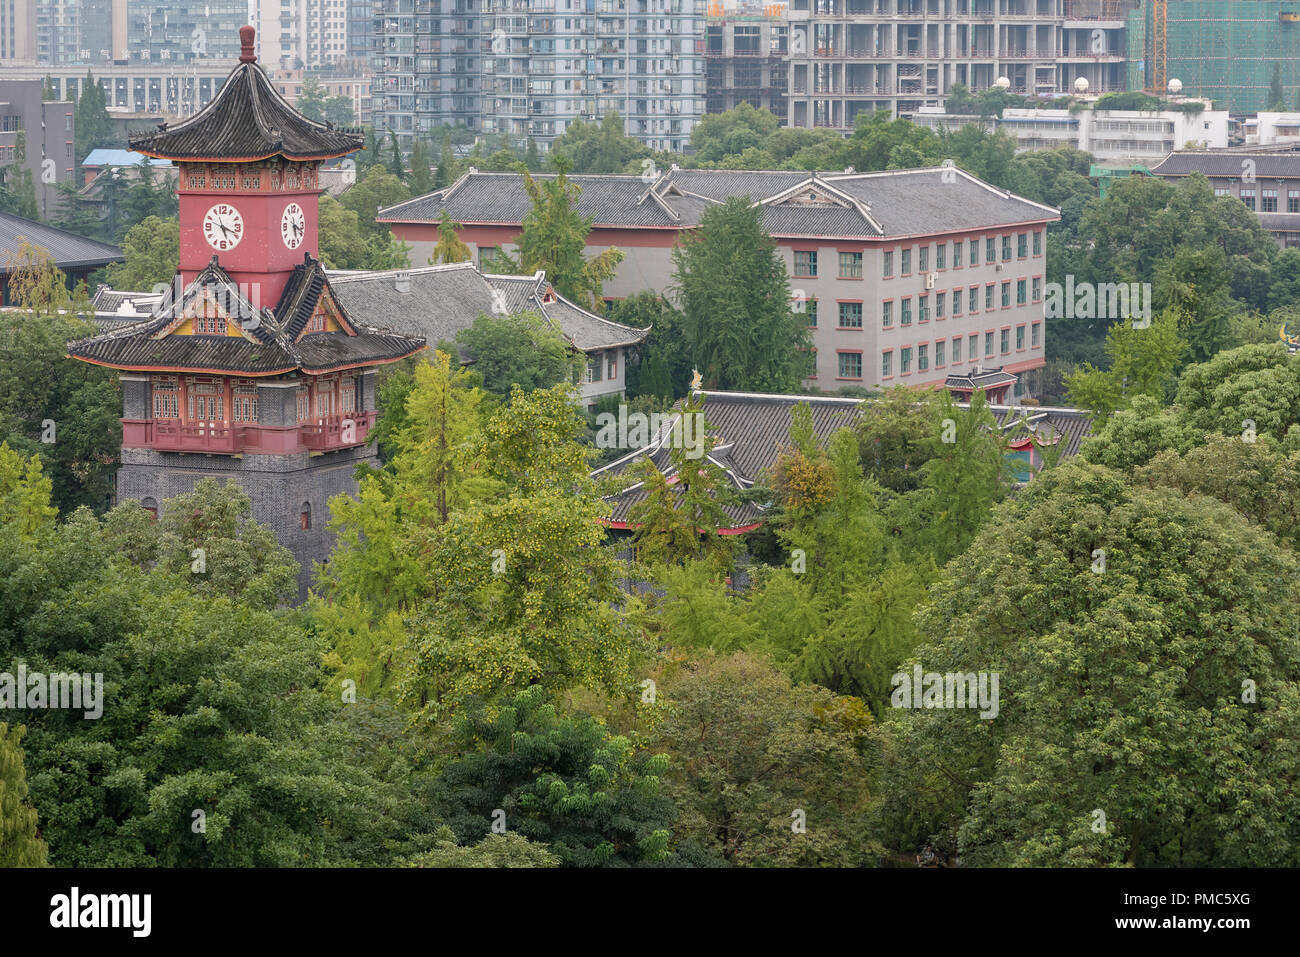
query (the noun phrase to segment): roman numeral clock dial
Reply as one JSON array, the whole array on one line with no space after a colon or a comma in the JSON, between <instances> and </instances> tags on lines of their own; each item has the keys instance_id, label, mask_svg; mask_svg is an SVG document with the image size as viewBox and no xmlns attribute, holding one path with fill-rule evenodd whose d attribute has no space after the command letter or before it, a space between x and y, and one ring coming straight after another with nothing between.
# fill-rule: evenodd
<instances>
[{"instance_id":1,"label":"roman numeral clock dial","mask_svg":"<svg viewBox=\"0 0 1300 957\"><path fill-rule=\"evenodd\" d=\"M296 249L300 246L305 236L306 226L304 211L298 203L290 203L283 211L281 223L282 240L287 248L291 250Z\"/></svg>"},{"instance_id":2,"label":"roman numeral clock dial","mask_svg":"<svg viewBox=\"0 0 1300 957\"><path fill-rule=\"evenodd\" d=\"M204 216L202 225L205 241L214 249L227 252L237 246L242 238L244 225L241 214L232 204L220 203L211 207Z\"/></svg>"}]
</instances>

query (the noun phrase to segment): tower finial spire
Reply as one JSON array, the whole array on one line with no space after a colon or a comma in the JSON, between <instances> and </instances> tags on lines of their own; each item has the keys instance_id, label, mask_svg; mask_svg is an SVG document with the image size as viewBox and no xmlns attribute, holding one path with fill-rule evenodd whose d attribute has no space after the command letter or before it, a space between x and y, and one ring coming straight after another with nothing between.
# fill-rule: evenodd
<instances>
[{"instance_id":1,"label":"tower finial spire","mask_svg":"<svg viewBox=\"0 0 1300 957\"><path fill-rule=\"evenodd\" d=\"M250 25L240 26L239 32L241 45L240 63L256 63L256 55L254 51L255 35L255 28Z\"/></svg>"}]
</instances>

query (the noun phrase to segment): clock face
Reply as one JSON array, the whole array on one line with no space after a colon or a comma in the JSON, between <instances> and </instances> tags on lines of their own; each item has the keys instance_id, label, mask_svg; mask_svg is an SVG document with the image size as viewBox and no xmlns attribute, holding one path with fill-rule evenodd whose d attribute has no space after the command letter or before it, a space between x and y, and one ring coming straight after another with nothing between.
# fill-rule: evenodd
<instances>
[{"instance_id":1,"label":"clock face","mask_svg":"<svg viewBox=\"0 0 1300 957\"><path fill-rule=\"evenodd\" d=\"M235 207L227 203L219 203L209 209L203 217L203 232L205 240L211 247L220 251L228 251L237 246L242 238L244 227L242 217Z\"/></svg>"},{"instance_id":2,"label":"clock face","mask_svg":"<svg viewBox=\"0 0 1300 957\"><path fill-rule=\"evenodd\" d=\"M282 239L286 247L292 250L298 248L305 237L306 227L305 215L300 205L296 203L290 203L283 211L281 222L281 229Z\"/></svg>"}]
</instances>

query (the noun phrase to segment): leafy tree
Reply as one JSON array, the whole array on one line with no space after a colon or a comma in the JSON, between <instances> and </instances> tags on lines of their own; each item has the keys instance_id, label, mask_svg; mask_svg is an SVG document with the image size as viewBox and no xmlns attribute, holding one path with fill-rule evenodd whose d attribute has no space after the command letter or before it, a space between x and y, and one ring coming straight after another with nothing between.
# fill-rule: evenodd
<instances>
[{"instance_id":1,"label":"leafy tree","mask_svg":"<svg viewBox=\"0 0 1300 957\"><path fill-rule=\"evenodd\" d=\"M298 565L289 550L278 544L272 531L252 520L250 497L236 484L219 485L214 479L201 479L191 492L166 500L162 520L147 527L158 530L154 560L159 571L183 579L197 594L238 598L244 605L272 609L295 594Z\"/></svg>"},{"instance_id":2,"label":"leafy tree","mask_svg":"<svg viewBox=\"0 0 1300 957\"><path fill-rule=\"evenodd\" d=\"M666 400L685 395L689 386L692 370L690 360L682 346L682 314L668 299L656 292L647 290L614 302L609 315L612 320L631 327L651 330L639 347L634 361L628 363L626 374L626 388L628 396L653 396Z\"/></svg>"},{"instance_id":3,"label":"leafy tree","mask_svg":"<svg viewBox=\"0 0 1300 957\"><path fill-rule=\"evenodd\" d=\"M433 190L443 189L451 184L460 174L459 166L455 156L450 129L444 127L438 153L437 165L432 186Z\"/></svg>"},{"instance_id":4,"label":"leafy tree","mask_svg":"<svg viewBox=\"0 0 1300 957\"><path fill-rule=\"evenodd\" d=\"M406 180L406 184L412 196L422 196L434 190L429 154L423 140L417 137L414 143L411 156L411 171Z\"/></svg>"},{"instance_id":5,"label":"leafy tree","mask_svg":"<svg viewBox=\"0 0 1300 957\"><path fill-rule=\"evenodd\" d=\"M1176 402L1188 425L1196 429L1241 436L1251 422L1256 433L1268 433L1279 439L1300 419L1300 363L1287 354L1284 343L1250 345L1221 352L1208 361L1187 367L1179 380Z\"/></svg>"},{"instance_id":6,"label":"leafy tree","mask_svg":"<svg viewBox=\"0 0 1300 957\"><path fill-rule=\"evenodd\" d=\"M37 221L41 218L31 169L26 164L26 143L25 132L21 130L17 134L12 163L0 168L0 211Z\"/></svg>"},{"instance_id":7,"label":"leafy tree","mask_svg":"<svg viewBox=\"0 0 1300 957\"><path fill-rule=\"evenodd\" d=\"M789 448L783 452L774 469L774 481L784 513L772 520L787 558L786 566L760 576L746 616L755 636L744 644L748 650L763 650L796 680L811 681L837 692L858 695L874 710L888 693L886 678L914 645L917 637L910 618L923 593L927 563L907 560L886 534L879 506L882 490L861 472L857 437L847 427L834 432L823 449L816 440L809 408L801 405L793 409Z\"/></svg>"},{"instance_id":8,"label":"leafy tree","mask_svg":"<svg viewBox=\"0 0 1300 957\"><path fill-rule=\"evenodd\" d=\"M13 726L0 721L0 868L48 867L48 848L40 836L37 824L37 811L29 804L21 741L26 729L23 725Z\"/></svg>"},{"instance_id":9,"label":"leafy tree","mask_svg":"<svg viewBox=\"0 0 1300 957\"><path fill-rule=\"evenodd\" d=\"M888 523L904 534L903 538L940 566L964 552L976 533L986 524L994 506L1010 491L1011 475L1004 437L987 406L983 391L975 391L968 409L960 409L945 393L939 432L931 437L933 454L921 467L921 488L900 500L889 512Z\"/></svg>"},{"instance_id":10,"label":"leafy tree","mask_svg":"<svg viewBox=\"0 0 1300 957\"><path fill-rule=\"evenodd\" d=\"M852 425L859 439L861 464L866 474L883 488L902 493L919 488L922 476L921 466L934 455L934 438L941 433L941 408L937 395L900 386L884 390L879 397L871 400L870 414L858 416Z\"/></svg>"},{"instance_id":11,"label":"leafy tree","mask_svg":"<svg viewBox=\"0 0 1300 957\"><path fill-rule=\"evenodd\" d=\"M438 240L429 258L429 264L465 262L471 260L471 252L468 246L459 239L458 232L464 226L451 220L444 209L438 224Z\"/></svg>"},{"instance_id":12,"label":"leafy tree","mask_svg":"<svg viewBox=\"0 0 1300 957\"><path fill-rule=\"evenodd\" d=\"M175 218L164 220L154 216L150 216L129 229L122 243L125 262L108 266L106 277L108 283L117 289L136 291L149 291L156 283L170 284L177 272L179 260L179 221Z\"/></svg>"},{"instance_id":13,"label":"leafy tree","mask_svg":"<svg viewBox=\"0 0 1300 957\"><path fill-rule=\"evenodd\" d=\"M571 385L525 393L515 389L508 404L489 420L480 446L485 475L505 484L506 492L456 511L421 543L429 597L410 621L416 667L405 698L434 717L454 711L469 695L490 698L512 694L545 678L548 692L556 694L580 684L621 695L631 686L630 666L636 643L607 604L615 598L616 559L604 543L599 519L606 511L588 477L589 451L578 443L585 426L572 402Z\"/></svg>"},{"instance_id":14,"label":"leafy tree","mask_svg":"<svg viewBox=\"0 0 1300 957\"><path fill-rule=\"evenodd\" d=\"M359 177L352 187L342 194L341 205L357 215L360 228L366 236L386 238L390 233L388 224L375 222L375 218L379 209L411 199L411 193L399 176L378 167L371 167L364 177ZM323 226L320 233L324 237Z\"/></svg>"},{"instance_id":15,"label":"leafy tree","mask_svg":"<svg viewBox=\"0 0 1300 957\"><path fill-rule=\"evenodd\" d=\"M625 135L623 121L617 112L612 111L605 114L600 123L587 123L579 119L569 124L563 134L552 143L550 155L564 157L567 169L579 174L616 174L625 172L630 164L650 155L650 150L638 140ZM527 164L530 170L535 167L531 164Z\"/></svg>"},{"instance_id":16,"label":"leafy tree","mask_svg":"<svg viewBox=\"0 0 1300 957\"><path fill-rule=\"evenodd\" d=\"M54 226L85 237L107 241L113 238L106 229L106 224L101 218L97 204L82 194L75 181L60 181L55 185L59 195L54 216L51 221Z\"/></svg>"},{"instance_id":17,"label":"leafy tree","mask_svg":"<svg viewBox=\"0 0 1300 957\"><path fill-rule=\"evenodd\" d=\"M570 182L562 159L555 158L557 174L549 179L535 180L525 168L522 173L532 206L524 218L518 243L520 269L525 275L544 269L549 282L560 294L594 312L603 313L602 286L613 274L624 253L611 246L589 261L584 256L587 236L591 229L592 218L580 216L577 208L578 186Z\"/></svg>"},{"instance_id":18,"label":"leafy tree","mask_svg":"<svg viewBox=\"0 0 1300 957\"><path fill-rule=\"evenodd\" d=\"M463 843L488 837L495 822L533 842L544 843L567 866L636 866L668 861L675 808L670 800L660 794L660 780L669 763L662 754L650 754L629 737L611 734L589 715L558 716L542 685L531 686L491 709L475 702L458 723L458 741L464 756L446 766L441 777L448 822Z\"/></svg>"},{"instance_id":19,"label":"leafy tree","mask_svg":"<svg viewBox=\"0 0 1300 957\"><path fill-rule=\"evenodd\" d=\"M1204 435L1189 427L1177 409L1162 407L1161 402L1149 396L1140 395L1134 397L1129 407L1113 413L1082 443L1081 454L1086 461L1123 471L1148 462L1161 451L1167 449L1185 451L1201 441Z\"/></svg>"},{"instance_id":20,"label":"leafy tree","mask_svg":"<svg viewBox=\"0 0 1300 957\"><path fill-rule=\"evenodd\" d=\"M846 165L851 165L860 172L874 171L907 166L937 166L942 157L940 140L933 132L903 119L892 119L888 110L879 110L872 114L860 113L857 118L854 133L847 141L841 156ZM902 160L906 150L907 161Z\"/></svg>"},{"instance_id":21,"label":"leafy tree","mask_svg":"<svg viewBox=\"0 0 1300 957\"><path fill-rule=\"evenodd\" d=\"M306 117L319 123L325 122L325 107L327 98L327 91L317 78L312 76L306 76L294 104L295 108Z\"/></svg>"},{"instance_id":22,"label":"leafy tree","mask_svg":"<svg viewBox=\"0 0 1300 957\"><path fill-rule=\"evenodd\" d=\"M736 493L724 471L707 456L716 440L709 435L702 394L694 393L677 409L681 420L680 433L669 441L671 480L648 455L635 465L634 474L644 484L645 498L632 506L628 520L636 530L632 539L639 561L650 568L698 560L711 569L715 580L731 569L737 550L737 541L716 531L733 525L725 507L738 501Z\"/></svg>"},{"instance_id":23,"label":"leafy tree","mask_svg":"<svg viewBox=\"0 0 1300 957\"><path fill-rule=\"evenodd\" d=\"M1160 452L1151 462L1133 473L1135 482L1176 488L1186 495L1197 494L1219 499L1270 532L1293 552L1300 551L1300 451L1285 451L1267 434L1254 442L1243 442L1240 436L1209 435L1204 446L1192 448L1180 454L1171 449Z\"/></svg>"},{"instance_id":24,"label":"leafy tree","mask_svg":"<svg viewBox=\"0 0 1300 957\"><path fill-rule=\"evenodd\" d=\"M176 192L165 178L158 180L148 157L142 157L135 170L135 178L125 192L121 206L128 229L150 217L166 220L178 218L178 201Z\"/></svg>"},{"instance_id":25,"label":"leafy tree","mask_svg":"<svg viewBox=\"0 0 1300 957\"><path fill-rule=\"evenodd\" d=\"M656 747L668 754L668 793L681 809L676 835L697 844L703 852L737 866L860 866L878 863L880 849L871 838L869 821L874 783L871 715L857 699L840 697L813 685L793 685L789 679L755 656L736 654L729 657L709 656L684 663L677 677L665 676L656 699L665 712L656 730Z\"/></svg>"},{"instance_id":26,"label":"leafy tree","mask_svg":"<svg viewBox=\"0 0 1300 957\"><path fill-rule=\"evenodd\" d=\"M411 867L444 868L543 868L559 866L560 860L543 844L538 844L516 833L489 834L474 846L459 845L451 828L444 826L434 835L435 845L427 850L400 860L398 864Z\"/></svg>"},{"instance_id":27,"label":"leafy tree","mask_svg":"<svg viewBox=\"0 0 1300 957\"><path fill-rule=\"evenodd\" d=\"M102 87L89 69L76 103L74 121L74 150L78 167L83 163L87 155L96 148L111 148L119 145L119 138L115 131L107 109L106 97Z\"/></svg>"},{"instance_id":28,"label":"leafy tree","mask_svg":"<svg viewBox=\"0 0 1300 957\"><path fill-rule=\"evenodd\" d=\"M355 123L356 118L354 110L353 101L349 96L343 94L330 96L326 99L324 107L325 121L332 124L336 127L352 127Z\"/></svg>"},{"instance_id":29,"label":"leafy tree","mask_svg":"<svg viewBox=\"0 0 1300 957\"><path fill-rule=\"evenodd\" d=\"M471 326L457 333L456 341L465 350L488 391L507 397L516 387L526 393L573 381L586 362L585 356L576 352L561 332L536 313L526 312L503 316L480 315Z\"/></svg>"},{"instance_id":30,"label":"leafy tree","mask_svg":"<svg viewBox=\"0 0 1300 957\"><path fill-rule=\"evenodd\" d=\"M219 596L201 574L178 574L169 566L169 548L153 549L149 537L168 538L136 503L127 503L99 521L82 509L60 525L0 518L0 660L24 660L31 671L103 674L102 713L96 721L64 708L33 712L28 730L27 783L57 866L273 866L384 863L413 836L433 830L406 780L415 764L407 753L386 766L376 742L359 739L376 718L366 703L344 704L337 688L320 688L322 644L299 626L294 616L262 607L266 590L238 588L234 566L251 562L257 578L259 556L225 550L227 509L217 503L218 517L186 512L177 519L208 552L209 568L230 560L233 597ZM32 482L12 484L13 469L0 468L6 501ZM239 539L281 553L266 530ZM366 709L368 717L352 723L353 709ZM389 721L388 751L396 740Z\"/></svg>"},{"instance_id":31,"label":"leafy tree","mask_svg":"<svg viewBox=\"0 0 1300 957\"><path fill-rule=\"evenodd\" d=\"M747 103L741 102L737 107L720 114L711 114L704 117L694 127L691 134L691 144L695 151L695 159L701 163L711 163L742 154L747 149L762 149L766 140L776 131L779 125L778 119L766 108L758 109Z\"/></svg>"},{"instance_id":32,"label":"leafy tree","mask_svg":"<svg viewBox=\"0 0 1300 957\"><path fill-rule=\"evenodd\" d=\"M1266 110L1271 111L1285 111L1285 96L1281 79L1280 62L1274 61L1269 87Z\"/></svg>"},{"instance_id":33,"label":"leafy tree","mask_svg":"<svg viewBox=\"0 0 1300 957\"><path fill-rule=\"evenodd\" d=\"M1300 306L1300 249L1288 248L1280 251L1273 263L1270 272L1270 283L1266 307L1271 310Z\"/></svg>"},{"instance_id":34,"label":"leafy tree","mask_svg":"<svg viewBox=\"0 0 1300 957\"><path fill-rule=\"evenodd\" d=\"M699 227L673 249L674 278L683 312L683 347L708 388L764 392L794 392L810 369L810 342L806 322L791 309L791 292L785 264L771 237L762 230L761 211L742 198L733 198L704 212Z\"/></svg>"},{"instance_id":35,"label":"leafy tree","mask_svg":"<svg viewBox=\"0 0 1300 957\"><path fill-rule=\"evenodd\" d=\"M1174 374L1188 346L1178 332L1180 313L1171 309L1162 312L1152 318L1149 326L1137 327L1130 321L1117 322L1110 326L1106 338L1105 351L1111 367L1103 372L1086 363L1065 379L1072 405L1092 411L1097 421L1103 422L1114 412L1129 405L1135 396L1144 395L1163 402L1174 383Z\"/></svg>"},{"instance_id":36,"label":"leafy tree","mask_svg":"<svg viewBox=\"0 0 1300 957\"><path fill-rule=\"evenodd\" d=\"M53 482L53 500L60 510L68 512L83 504L102 510L113 490L115 465L121 441L121 393L115 375L109 370L67 358L66 343L96 334L95 326L84 319L91 307L82 285L75 296L67 290L65 277L44 249L25 245L10 266L9 290L19 308L0 312L0 440L27 455L39 456Z\"/></svg>"},{"instance_id":37,"label":"leafy tree","mask_svg":"<svg viewBox=\"0 0 1300 957\"><path fill-rule=\"evenodd\" d=\"M956 831L962 863L978 865L1128 866L1283 865L1296 861L1295 808L1300 769L1292 749L1276 747L1300 725L1300 675L1295 558L1225 505L1167 488L1129 488L1116 472L1074 461L1045 473L996 514L958 565L950 565L917 620L926 641L915 658L927 673L996 673L1002 677L999 710L995 720L934 708L898 709L890 723L896 757L885 769L890 812Z\"/></svg>"},{"instance_id":38,"label":"leafy tree","mask_svg":"<svg viewBox=\"0 0 1300 957\"><path fill-rule=\"evenodd\" d=\"M387 170L391 175L399 180L404 180L405 174L405 166L403 162L401 151L395 133L390 130L389 137L390 155L387 161Z\"/></svg>"},{"instance_id":39,"label":"leafy tree","mask_svg":"<svg viewBox=\"0 0 1300 957\"><path fill-rule=\"evenodd\" d=\"M327 267L338 269L356 269L363 268L368 259L370 250L357 213L329 195L322 195L319 200L318 227L320 257Z\"/></svg>"}]
</instances>

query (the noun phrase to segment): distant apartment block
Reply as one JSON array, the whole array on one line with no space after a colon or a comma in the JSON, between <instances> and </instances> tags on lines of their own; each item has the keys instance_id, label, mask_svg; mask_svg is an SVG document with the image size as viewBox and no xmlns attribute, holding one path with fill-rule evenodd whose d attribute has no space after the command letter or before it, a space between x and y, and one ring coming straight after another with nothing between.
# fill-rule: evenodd
<instances>
[{"instance_id":1,"label":"distant apartment block","mask_svg":"<svg viewBox=\"0 0 1300 957\"><path fill-rule=\"evenodd\" d=\"M1255 117L1243 119L1239 125L1246 146L1289 146L1300 145L1300 112L1260 112Z\"/></svg>"},{"instance_id":2,"label":"distant apartment block","mask_svg":"<svg viewBox=\"0 0 1300 957\"><path fill-rule=\"evenodd\" d=\"M789 26L786 3L768 4L753 0L735 0L734 6L710 1L705 40L707 112L713 114L724 112L746 102L756 108L767 108L784 124L787 117Z\"/></svg>"},{"instance_id":3,"label":"distant apartment block","mask_svg":"<svg viewBox=\"0 0 1300 957\"><path fill-rule=\"evenodd\" d=\"M7 74L0 82L0 169L20 163L32 173L40 215L45 218L58 211L58 183L72 183L75 173L73 103L64 100L44 101L42 97L43 83L38 79L9 79Z\"/></svg>"},{"instance_id":4,"label":"distant apartment block","mask_svg":"<svg viewBox=\"0 0 1300 957\"><path fill-rule=\"evenodd\" d=\"M259 60L266 69L315 69L347 62L351 56L348 36L351 7L347 0L250 0L250 21L257 29L257 43Z\"/></svg>"},{"instance_id":5,"label":"distant apartment block","mask_svg":"<svg viewBox=\"0 0 1300 957\"><path fill-rule=\"evenodd\" d=\"M881 387L899 383L928 388L941 388L951 375L991 366L1016 375L1015 397L1035 394L1043 364L1047 224L1058 219L1058 211L1000 190L959 170L930 169L861 174L812 174L803 172L686 170L673 168L649 184L634 176L576 176L579 212L594 219L587 247L588 256L616 246L626 254L603 293L612 300L648 290L669 294L673 272L671 250L683 232L696 228L704 209L740 195L762 204L764 228L775 240L789 272L795 310L807 317L817 355L809 387L833 392L845 386ZM516 251L520 225L531 204L518 174L470 172L446 189L380 211L377 218L412 247L412 262L427 262L443 212L463 225L459 235L479 261L490 262L498 250Z\"/></svg>"},{"instance_id":6,"label":"distant apartment block","mask_svg":"<svg viewBox=\"0 0 1300 957\"><path fill-rule=\"evenodd\" d=\"M0 0L0 60L32 60L36 59L38 6L36 0Z\"/></svg>"},{"instance_id":7,"label":"distant apartment block","mask_svg":"<svg viewBox=\"0 0 1300 957\"><path fill-rule=\"evenodd\" d=\"M1282 248L1300 248L1300 152L1290 151L1251 152L1246 150L1176 151L1150 170L1153 174L1175 183L1195 172L1207 176L1216 196L1234 196L1255 212L1261 224Z\"/></svg>"},{"instance_id":8,"label":"distant apartment block","mask_svg":"<svg viewBox=\"0 0 1300 957\"><path fill-rule=\"evenodd\" d=\"M377 132L394 132L403 150L408 152L416 136L427 136L443 125L460 125L477 132L507 134L521 142L531 137L543 151L576 120L597 121L613 110L623 116L625 132L653 149L681 151L705 109L704 0L394 0L373 0L377 66L373 110Z\"/></svg>"},{"instance_id":9,"label":"distant apartment block","mask_svg":"<svg viewBox=\"0 0 1300 957\"><path fill-rule=\"evenodd\" d=\"M913 123L930 128L954 131L971 123L977 123L988 129L997 129L1016 139L1019 152L1069 146L1089 152L1100 162L1155 163L1174 150L1195 147L1214 149L1227 147L1230 121L1228 111L1215 111L1206 101L1201 112L1170 110L1144 112L1107 110L1006 108L1001 118L948 114L939 107L923 107L911 116Z\"/></svg>"},{"instance_id":10,"label":"distant apartment block","mask_svg":"<svg viewBox=\"0 0 1300 957\"><path fill-rule=\"evenodd\" d=\"M343 96L351 101L356 125L367 125L371 123L372 96L371 91L374 76L367 74L350 74L334 72L313 75L327 97ZM304 70L269 70L270 77L274 86L292 105L296 103L307 77Z\"/></svg>"},{"instance_id":11,"label":"distant apartment block","mask_svg":"<svg viewBox=\"0 0 1300 957\"><path fill-rule=\"evenodd\" d=\"M238 42L231 40L232 32L249 17L247 0L208 0L200 5L183 0L36 0L37 17L35 54L27 59L44 64L184 63L215 59L229 63L239 55Z\"/></svg>"},{"instance_id":12,"label":"distant apartment block","mask_svg":"<svg viewBox=\"0 0 1300 957\"><path fill-rule=\"evenodd\" d=\"M230 61L211 60L207 61L116 64L112 63L48 65L6 65L4 77L43 81L48 77L53 85L56 97L72 100L80 94L89 69L105 91L110 116L126 116L138 126L168 118L192 115L209 102L221 87L230 71Z\"/></svg>"},{"instance_id":13,"label":"distant apartment block","mask_svg":"<svg viewBox=\"0 0 1300 957\"><path fill-rule=\"evenodd\" d=\"M790 0L789 126L852 129L859 113L886 109L895 115L915 113L922 107L938 105L956 83L975 91L985 90L1005 77L1012 92L1029 95L1049 95L1070 90L1078 78L1086 79L1093 93L1126 89L1126 12L1137 0Z\"/></svg>"}]
</instances>

